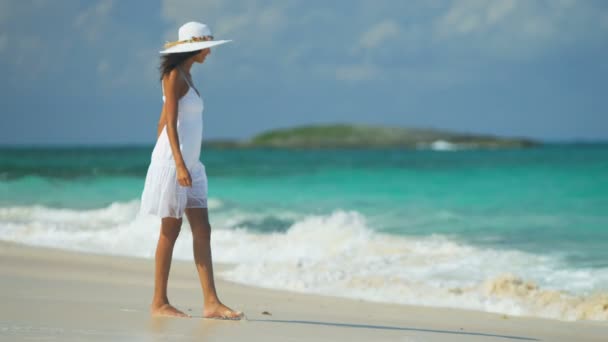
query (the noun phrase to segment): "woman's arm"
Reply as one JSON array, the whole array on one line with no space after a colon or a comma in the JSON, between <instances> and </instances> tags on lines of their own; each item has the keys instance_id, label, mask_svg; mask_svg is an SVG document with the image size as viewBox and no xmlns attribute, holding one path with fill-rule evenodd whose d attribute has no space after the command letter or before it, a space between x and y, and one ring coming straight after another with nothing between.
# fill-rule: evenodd
<instances>
[{"instance_id":1,"label":"woman's arm","mask_svg":"<svg viewBox=\"0 0 608 342\"><path fill-rule=\"evenodd\" d=\"M182 93L186 85L184 81L180 77L178 72L175 68L163 79L165 92L165 102L163 108L165 119L167 133L177 170L177 179L180 185L185 186L191 186L191 179L181 153L179 138L177 131L177 118L179 94Z\"/></svg>"}]
</instances>

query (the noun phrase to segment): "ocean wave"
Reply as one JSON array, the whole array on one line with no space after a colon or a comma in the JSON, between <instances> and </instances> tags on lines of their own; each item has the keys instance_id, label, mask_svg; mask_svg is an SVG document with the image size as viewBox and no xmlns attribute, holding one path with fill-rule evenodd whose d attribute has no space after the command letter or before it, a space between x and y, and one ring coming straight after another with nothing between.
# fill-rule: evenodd
<instances>
[{"instance_id":1,"label":"ocean wave","mask_svg":"<svg viewBox=\"0 0 608 342\"><path fill-rule=\"evenodd\" d=\"M437 140L430 143L419 143L415 146L419 149L428 149L436 151L453 151L463 149L470 149L476 147L473 145L461 144L453 143L443 140Z\"/></svg>"},{"instance_id":2,"label":"ocean wave","mask_svg":"<svg viewBox=\"0 0 608 342\"><path fill-rule=\"evenodd\" d=\"M261 213L241 211L235 220L234 210L223 212L223 202L214 198L210 203L213 227L212 247L215 261L236 265L219 275L229 280L270 288L364 299L373 301L471 309L515 315L523 315L568 320L608 320L608 269L571 268L558 258L510 250L483 249L440 235L412 237L378 233L369 227L365 216L358 212L338 210L326 215L309 215L289 213L276 213L278 219L290 219L293 223L286 229L263 234L247 226L248 222L260 222ZM99 253L153 258L158 236L159 221L155 216L138 216L139 200L114 203L108 207L92 210L55 209L40 206L0 208L0 239L28 244ZM192 261L191 234L184 219L184 227L174 249L174 258Z\"/></svg>"},{"instance_id":3,"label":"ocean wave","mask_svg":"<svg viewBox=\"0 0 608 342\"><path fill-rule=\"evenodd\" d=\"M356 212L337 211L327 216L312 216L297 222L286 233L253 234L244 230L222 230L214 235L217 247L214 252L218 260L235 263L236 267L221 274L232 281L272 288L356 298L382 302L464 308L516 315L525 315L568 320L585 319L608 320L608 293L600 292L608 283L608 270L570 269L553 258L515 251L482 249L456 242L443 236L407 237L379 234L368 228L364 216ZM523 279L535 279L535 283Z\"/></svg>"}]
</instances>

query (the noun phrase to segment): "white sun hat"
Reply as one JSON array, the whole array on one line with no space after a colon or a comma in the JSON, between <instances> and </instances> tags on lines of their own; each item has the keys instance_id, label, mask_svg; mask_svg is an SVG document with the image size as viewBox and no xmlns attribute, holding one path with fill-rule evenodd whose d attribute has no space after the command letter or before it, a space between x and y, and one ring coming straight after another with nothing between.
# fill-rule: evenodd
<instances>
[{"instance_id":1,"label":"white sun hat","mask_svg":"<svg viewBox=\"0 0 608 342\"><path fill-rule=\"evenodd\" d=\"M231 42L231 40L214 40L210 30L207 25L197 22L188 22L180 27L178 33L178 41L168 42L165 45L165 50L160 51L161 54L179 53L199 50Z\"/></svg>"}]
</instances>

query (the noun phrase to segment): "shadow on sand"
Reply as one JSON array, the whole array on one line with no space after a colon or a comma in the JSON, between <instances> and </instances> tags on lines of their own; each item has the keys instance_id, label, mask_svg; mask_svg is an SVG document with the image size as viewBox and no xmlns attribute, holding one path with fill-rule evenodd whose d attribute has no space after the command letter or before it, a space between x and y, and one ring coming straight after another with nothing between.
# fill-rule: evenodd
<instances>
[{"instance_id":1,"label":"shadow on sand","mask_svg":"<svg viewBox=\"0 0 608 342\"><path fill-rule=\"evenodd\" d=\"M296 324L302 324L317 325L337 327L371 329L390 330L409 331L433 333L477 336L501 338L514 340L535 341L539 341L539 339L526 337L492 334L488 333L470 332L464 331L442 330L427 329L403 327L376 325L359 324L339 323L325 322L298 320L283 320L269 319L265 320L253 319L248 319L249 322L285 323Z\"/></svg>"}]
</instances>

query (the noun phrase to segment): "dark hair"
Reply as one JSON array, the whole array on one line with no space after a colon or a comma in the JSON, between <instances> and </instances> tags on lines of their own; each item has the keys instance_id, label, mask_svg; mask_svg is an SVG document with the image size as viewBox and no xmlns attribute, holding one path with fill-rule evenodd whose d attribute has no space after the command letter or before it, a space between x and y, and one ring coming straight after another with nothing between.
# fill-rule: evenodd
<instances>
[{"instance_id":1,"label":"dark hair","mask_svg":"<svg viewBox=\"0 0 608 342\"><path fill-rule=\"evenodd\" d=\"M175 68L180 64L189 58L199 53L202 50L197 50L193 51L180 53L172 53L166 54L161 56L161 60L159 68L160 74L160 81L162 82L164 76L168 74Z\"/></svg>"}]
</instances>

